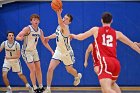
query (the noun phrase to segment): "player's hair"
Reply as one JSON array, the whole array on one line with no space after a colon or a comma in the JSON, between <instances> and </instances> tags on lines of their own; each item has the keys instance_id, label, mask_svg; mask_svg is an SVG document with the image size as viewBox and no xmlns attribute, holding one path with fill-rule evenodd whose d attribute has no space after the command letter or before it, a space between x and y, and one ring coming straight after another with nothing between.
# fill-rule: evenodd
<instances>
[{"instance_id":1,"label":"player's hair","mask_svg":"<svg viewBox=\"0 0 140 93\"><path fill-rule=\"evenodd\" d=\"M33 18L36 18L40 20L40 18L38 14L33 14L30 16L30 20L31 22Z\"/></svg>"},{"instance_id":2,"label":"player's hair","mask_svg":"<svg viewBox=\"0 0 140 93\"><path fill-rule=\"evenodd\" d=\"M71 14L65 14L70 18L70 22L74 21L73 20L73 18Z\"/></svg>"},{"instance_id":3,"label":"player's hair","mask_svg":"<svg viewBox=\"0 0 140 93\"><path fill-rule=\"evenodd\" d=\"M14 32L10 31L8 31L7 34L8 37L9 33L12 33L14 36Z\"/></svg>"},{"instance_id":4,"label":"player's hair","mask_svg":"<svg viewBox=\"0 0 140 93\"><path fill-rule=\"evenodd\" d=\"M112 19L112 14L108 12L104 12L102 15L103 24L104 23L111 23Z\"/></svg>"}]
</instances>

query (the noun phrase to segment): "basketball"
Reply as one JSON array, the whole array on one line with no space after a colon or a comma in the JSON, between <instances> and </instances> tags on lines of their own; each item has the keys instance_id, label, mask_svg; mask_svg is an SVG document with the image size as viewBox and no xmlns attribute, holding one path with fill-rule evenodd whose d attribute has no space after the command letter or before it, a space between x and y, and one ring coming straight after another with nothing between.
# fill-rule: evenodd
<instances>
[{"instance_id":1,"label":"basketball","mask_svg":"<svg viewBox=\"0 0 140 93\"><path fill-rule=\"evenodd\" d=\"M60 0L52 0L51 5L51 6L54 11L59 11L57 10L62 9L62 1Z\"/></svg>"}]
</instances>

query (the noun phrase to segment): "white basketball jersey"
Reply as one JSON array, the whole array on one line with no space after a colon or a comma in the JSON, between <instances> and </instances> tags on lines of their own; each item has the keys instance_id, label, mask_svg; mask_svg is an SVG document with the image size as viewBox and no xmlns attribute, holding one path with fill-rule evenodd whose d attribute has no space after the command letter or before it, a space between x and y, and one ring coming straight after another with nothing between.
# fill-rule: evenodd
<instances>
[{"instance_id":1,"label":"white basketball jersey","mask_svg":"<svg viewBox=\"0 0 140 93\"><path fill-rule=\"evenodd\" d=\"M61 53L65 53L71 50L72 50L72 48L70 44L70 38L63 35L63 33L59 30L61 30L60 26L58 26L55 33L56 35L56 43L57 45L56 50L60 51Z\"/></svg>"},{"instance_id":2,"label":"white basketball jersey","mask_svg":"<svg viewBox=\"0 0 140 93\"><path fill-rule=\"evenodd\" d=\"M8 56L15 56L17 52L17 50L20 50L20 45L16 40L13 44L9 44L7 39L6 41L4 41L5 55ZM14 61L18 59L16 59L6 59L9 61Z\"/></svg>"},{"instance_id":3,"label":"white basketball jersey","mask_svg":"<svg viewBox=\"0 0 140 93\"><path fill-rule=\"evenodd\" d=\"M40 36L40 32L41 28L40 30L39 26L37 31L33 30L35 29L30 25L29 24L30 32L27 36L24 36L24 42L22 48L23 49L29 51L36 50L36 45L37 47L38 40Z\"/></svg>"}]
</instances>

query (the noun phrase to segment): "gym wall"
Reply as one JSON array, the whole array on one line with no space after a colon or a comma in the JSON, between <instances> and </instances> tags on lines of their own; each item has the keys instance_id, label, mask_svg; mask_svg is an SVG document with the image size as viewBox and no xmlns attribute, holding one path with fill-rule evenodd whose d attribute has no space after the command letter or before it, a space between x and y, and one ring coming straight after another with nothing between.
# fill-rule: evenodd
<instances>
[{"instance_id":1,"label":"gym wall","mask_svg":"<svg viewBox=\"0 0 140 93\"><path fill-rule=\"evenodd\" d=\"M106 11L111 12L113 16L113 22L112 27L117 30L121 31L123 33L133 41L135 41L140 42L140 36L139 38L140 32L140 11L139 13L140 7L140 2L134 2L112 1L102 1L96 2L98 1L64 1L63 4L63 11L62 16L63 16L67 13L68 13L72 14L74 19L71 25L70 24L71 33L77 34L80 33L84 32L90 29L91 27L96 26L101 26L101 14ZM53 34L58 24L57 22L57 18L56 13L52 10L50 5L51 1L45 1L43 2L17 2L4 5L0 8L0 43L2 43L2 41L6 40L6 32L9 31L14 31L16 36L22 29L22 28L30 24L30 20L29 19L31 14L36 13L40 15L41 20L40 27L44 32L45 36L47 36ZM118 42L117 53L118 59L120 60L121 66L121 72L119 77L117 83L122 86L140 86L140 79L139 81L140 75L140 55L129 47L125 45L120 42ZM84 68L84 58L86 49L90 43L94 41L93 37L91 37L83 41L73 40L71 42L75 55L76 61L74 65L74 66L77 70L83 74L83 77L81 81L80 86L99 86L98 78L97 77L93 70L93 64L91 54L88 61L89 63L87 68ZM56 69L54 72L54 75L52 85L55 86L73 86L73 82L74 80L72 76L66 72L65 67L62 62ZM45 48L41 42L40 40L38 46L39 57L40 55L41 66L43 78L43 84L46 85L46 75L49 63L51 59L51 53ZM17 74L10 71L8 75L10 83L13 86L24 86L24 83L18 78ZM0 54L0 86L5 86L2 79L2 67L5 55L3 50ZM29 72L29 70L21 57L21 61L23 72L27 78L30 84L31 84ZM53 49L54 51L56 46L55 42L55 38L54 40L50 40L49 43ZM22 42L19 43L22 44Z\"/></svg>"}]
</instances>

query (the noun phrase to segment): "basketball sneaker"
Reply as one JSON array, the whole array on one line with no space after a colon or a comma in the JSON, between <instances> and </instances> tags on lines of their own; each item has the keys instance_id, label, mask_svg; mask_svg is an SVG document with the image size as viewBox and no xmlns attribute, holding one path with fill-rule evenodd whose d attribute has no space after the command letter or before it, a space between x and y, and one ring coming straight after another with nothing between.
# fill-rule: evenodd
<instances>
[{"instance_id":1,"label":"basketball sneaker","mask_svg":"<svg viewBox=\"0 0 140 93\"><path fill-rule=\"evenodd\" d=\"M30 85L28 88L29 89L29 93L34 93L33 89Z\"/></svg>"},{"instance_id":2,"label":"basketball sneaker","mask_svg":"<svg viewBox=\"0 0 140 93\"><path fill-rule=\"evenodd\" d=\"M42 93L39 89L35 89L34 92L35 93Z\"/></svg>"},{"instance_id":3,"label":"basketball sneaker","mask_svg":"<svg viewBox=\"0 0 140 93\"><path fill-rule=\"evenodd\" d=\"M78 77L75 77L74 86L80 85L79 84L82 77L82 74L80 73L78 73Z\"/></svg>"},{"instance_id":4,"label":"basketball sneaker","mask_svg":"<svg viewBox=\"0 0 140 93\"><path fill-rule=\"evenodd\" d=\"M46 88L44 92L42 93L51 93L51 90Z\"/></svg>"},{"instance_id":5,"label":"basketball sneaker","mask_svg":"<svg viewBox=\"0 0 140 93\"><path fill-rule=\"evenodd\" d=\"M38 89L42 92L45 91L45 88L43 87Z\"/></svg>"},{"instance_id":6,"label":"basketball sneaker","mask_svg":"<svg viewBox=\"0 0 140 93\"><path fill-rule=\"evenodd\" d=\"M6 93L12 93L12 89L7 89Z\"/></svg>"}]
</instances>

